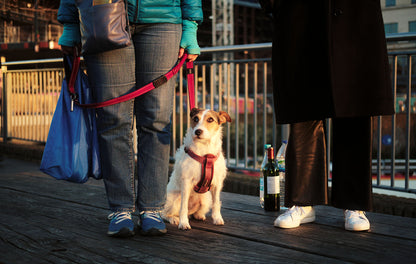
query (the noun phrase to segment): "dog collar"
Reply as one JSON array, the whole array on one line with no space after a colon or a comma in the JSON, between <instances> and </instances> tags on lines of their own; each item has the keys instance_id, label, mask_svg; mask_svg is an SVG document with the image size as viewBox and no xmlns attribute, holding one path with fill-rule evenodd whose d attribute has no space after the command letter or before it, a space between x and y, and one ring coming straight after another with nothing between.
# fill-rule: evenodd
<instances>
[{"instance_id":1,"label":"dog collar","mask_svg":"<svg viewBox=\"0 0 416 264\"><path fill-rule=\"evenodd\" d=\"M203 157L198 155L188 148L185 147L184 149L187 154L192 158L197 161L201 164L201 178L199 182L194 186L194 191L198 193L204 193L210 190L213 177L214 173L214 164L217 159L218 159L219 155L207 154Z\"/></svg>"}]
</instances>

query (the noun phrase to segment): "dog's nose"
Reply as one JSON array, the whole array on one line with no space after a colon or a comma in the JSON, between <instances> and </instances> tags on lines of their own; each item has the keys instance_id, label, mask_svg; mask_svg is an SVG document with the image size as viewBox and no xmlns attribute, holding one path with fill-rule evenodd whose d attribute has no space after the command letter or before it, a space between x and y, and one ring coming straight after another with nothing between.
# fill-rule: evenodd
<instances>
[{"instance_id":1,"label":"dog's nose","mask_svg":"<svg viewBox=\"0 0 416 264\"><path fill-rule=\"evenodd\" d=\"M200 136L203 132L203 130L199 129L198 128L195 132L195 135Z\"/></svg>"}]
</instances>

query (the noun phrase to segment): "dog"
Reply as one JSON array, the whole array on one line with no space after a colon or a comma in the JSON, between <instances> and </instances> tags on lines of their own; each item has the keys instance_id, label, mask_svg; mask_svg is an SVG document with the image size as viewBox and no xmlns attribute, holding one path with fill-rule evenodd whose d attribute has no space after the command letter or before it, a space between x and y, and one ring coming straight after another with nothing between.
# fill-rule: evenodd
<instances>
[{"instance_id":1,"label":"dog","mask_svg":"<svg viewBox=\"0 0 416 264\"><path fill-rule=\"evenodd\" d=\"M231 122L231 118L226 112L222 111L217 112L212 110L193 108L190 113L191 121L191 125L188 129L184 139L184 143L177 151L175 155L175 162L173 170L167 186L167 198L165 206L162 212L162 217L171 224L177 225L180 230L187 230L191 229L188 218L192 215L195 219L203 221L206 219L206 214L212 209L212 217L214 225L224 225L224 221L220 212L221 208L220 194L227 171L225 160L222 151L222 123Z\"/></svg>"}]
</instances>

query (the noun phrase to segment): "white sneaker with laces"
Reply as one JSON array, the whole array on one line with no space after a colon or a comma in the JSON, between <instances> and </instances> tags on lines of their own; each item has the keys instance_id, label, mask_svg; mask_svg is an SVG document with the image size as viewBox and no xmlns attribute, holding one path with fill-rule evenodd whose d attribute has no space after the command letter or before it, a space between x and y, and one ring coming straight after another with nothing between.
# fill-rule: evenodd
<instances>
[{"instance_id":1,"label":"white sneaker with laces","mask_svg":"<svg viewBox=\"0 0 416 264\"><path fill-rule=\"evenodd\" d=\"M274 226L276 227L285 228L293 228L297 227L301 224L307 223L315 221L315 211L312 206L293 206L285 212L279 216L278 216L274 222Z\"/></svg>"},{"instance_id":2,"label":"white sneaker with laces","mask_svg":"<svg viewBox=\"0 0 416 264\"><path fill-rule=\"evenodd\" d=\"M370 229L370 225L369 221L365 215L365 212L356 210L345 210L344 213L345 225L345 229L349 231L365 231Z\"/></svg>"}]
</instances>

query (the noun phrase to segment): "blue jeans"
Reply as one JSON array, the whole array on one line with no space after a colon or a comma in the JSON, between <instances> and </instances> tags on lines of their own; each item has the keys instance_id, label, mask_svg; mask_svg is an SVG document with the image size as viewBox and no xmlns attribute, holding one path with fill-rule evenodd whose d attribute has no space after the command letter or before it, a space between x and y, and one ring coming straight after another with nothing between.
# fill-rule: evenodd
<instances>
[{"instance_id":1,"label":"blue jeans","mask_svg":"<svg viewBox=\"0 0 416 264\"><path fill-rule=\"evenodd\" d=\"M166 187L168 180L168 171L170 150L172 106L175 86L175 77L165 84L147 93L132 100L115 105L97 109L97 125L100 138L100 149L104 180L108 202L111 211L136 211L136 206L139 211L154 210L158 211L163 208L166 198ZM167 72L174 66L177 60L182 29L181 24L148 24L136 26L132 25L133 46L92 55L86 55L85 59L90 83L97 101L104 101L125 94L150 82ZM137 192L134 171L133 130L133 119L136 115L137 141Z\"/></svg>"}]
</instances>

